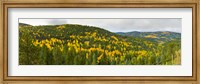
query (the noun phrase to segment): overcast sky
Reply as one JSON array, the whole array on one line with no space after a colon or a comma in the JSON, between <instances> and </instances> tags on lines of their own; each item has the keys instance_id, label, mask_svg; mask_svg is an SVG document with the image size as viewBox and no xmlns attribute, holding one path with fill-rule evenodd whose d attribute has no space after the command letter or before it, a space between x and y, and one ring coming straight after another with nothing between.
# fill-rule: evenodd
<instances>
[{"instance_id":1,"label":"overcast sky","mask_svg":"<svg viewBox=\"0 0 200 84\"><path fill-rule=\"evenodd\" d=\"M75 24L86 25L99 27L103 28L112 32L122 32L139 31L144 32L161 31L168 31L177 32L181 33L181 26L182 24L181 19L168 19L165 18L161 19L19 19L19 22L22 23L26 23L32 25L50 25L67 24Z\"/></svg>"}]
</instances>

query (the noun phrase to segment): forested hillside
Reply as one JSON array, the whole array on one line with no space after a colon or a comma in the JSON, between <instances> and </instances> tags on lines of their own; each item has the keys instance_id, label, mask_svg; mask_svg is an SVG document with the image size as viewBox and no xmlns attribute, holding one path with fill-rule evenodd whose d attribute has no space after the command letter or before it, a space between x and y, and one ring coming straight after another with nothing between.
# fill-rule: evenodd
<instances>
[{"instance_id":1,"label":"forested hillside","mask_svg":"<svg viewBox=\"0 0 200 84\"><path fill-rule=\"evenodd\" d=\"M125 33L121 32L115 33L101 28L90 26L78 25L74 24L52 25L31 26L31 25L20 23L19 26L19 61L20 65L173 65L181 63L181 36L179 33L165 32L151 32L151 34L147 33L137 32L141 34L129 33Z\"/></svg>"}]
</instances>

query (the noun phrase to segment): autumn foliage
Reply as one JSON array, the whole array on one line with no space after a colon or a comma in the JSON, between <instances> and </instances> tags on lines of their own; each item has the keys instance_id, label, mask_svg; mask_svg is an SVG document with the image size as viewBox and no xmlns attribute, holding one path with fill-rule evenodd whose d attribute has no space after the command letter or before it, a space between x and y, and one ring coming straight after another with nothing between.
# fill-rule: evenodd
<instances>
[{"instance_id":1,"label":"autumn foliage","mask_svg":"<svg viewBox=\"0 0 200 84\"><path fill-rule=\"evenodd\" d=\"M168 41L153 40L149 40L150 37L157 38L153 35L149 35L143 38L140 38L132 36L124 36L114 33L108 31L97 27L77 25L67 24L62 25L55 25L39 26L35 26L27 25L19 26L19 64L22 65L171 65L180 64L181 54L181 44L180 39L175 39Z\"/></svg>"}]
</instances>

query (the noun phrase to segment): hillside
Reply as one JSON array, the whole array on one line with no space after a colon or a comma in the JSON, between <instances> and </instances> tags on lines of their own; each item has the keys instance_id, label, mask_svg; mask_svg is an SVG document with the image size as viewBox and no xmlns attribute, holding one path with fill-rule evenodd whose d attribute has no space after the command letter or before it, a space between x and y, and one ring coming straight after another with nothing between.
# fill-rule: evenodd
<instances>
[{"instance_id":1,"label":"hillside","mask_svg":"<svg viewBox=\"0 0 200 84\"><path fill-rule=\"evenodd\" d=\"M162 44L156 41L149 39L145 37L139 37L142 33L139 36L135 37L136 35L132 36L126 35L122 35L118 33L114 33L109 31L102 28L95 27L91 26L80 25L74 24L52 25L31 26L31 25L24 26L24 24L19 23L19 37L20 64L23 65L37 64L40 65L157 65L176 64L180 64L180 39L169 40L162 43ZM166 36L166 38L172 39L171 38ZM148 35L147 33L143 35Z\"/></svg>"},{"instance_id":2,"label":"hillside","mask_svg":"<svg viewBox=\"0 0 200 84\"><path fill-rule=\"evenodd\" d=\"M24 23L19 23L19 26L31 26L31 25Z\"/></svg>"},{"instance_id":3,"label":"hillside","mask_svg":"<svg viewBox=\"0 0 200 84\"><path fill-rule=\"evenodd\" d=\"M155 41L164 41L162 42L170 41L174 40L181 39L181 33L172 32L168 31L164 31L152 32L142 32L134 31L132 32L116 32L117 34L125 36L129 36L133 37L144 38Z\"/></svg>"},{"instance_id":4,"label":"hillside","mask_svg":"<svg viewBox=\"0 0 200 84\"><path fill-rule=\"evenodd\" d=\"M96 27L88 26L77 25L69 24L65 24L63 25L51 25L35 26L31 27L30 31L32 35L33 34L35 37L36 35L36 38L40 40L45 39L54 38L65 39L69 39L70 37L70 35L85 35L85 32L95 32L99 35L97 36L102 36L102 35L106 37L114 35L113 36L123 37L121 36L116 34L108 31L104 29ZM29 28L30 25L26 27L22 27L25 25L22 23L21 22L20 27L27 28ZM24 25L21 25L22 24ZM35 32L36 31L38 32Z\"/></svg>"}]
</instances>

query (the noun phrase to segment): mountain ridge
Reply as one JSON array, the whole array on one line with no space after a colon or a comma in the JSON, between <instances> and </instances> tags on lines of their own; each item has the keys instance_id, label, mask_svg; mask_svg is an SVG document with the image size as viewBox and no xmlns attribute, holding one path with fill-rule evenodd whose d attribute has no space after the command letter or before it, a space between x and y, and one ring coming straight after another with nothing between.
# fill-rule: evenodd
<instances>
[{"instance_id":1,"label":"mountain ridge","mask_svg":"<svg viewBox=\"0 0 200 84\"><path fill-rule=\"evenodd\" d=\"M116 32L116 34L123 35L124 36L128 36L142 38L146 38L152 40L159 40L166 41L170 41L174 39L181 39L181 33L174 32L168 31L163 31L149 32L145 32L134 31L130 32Z\"/></svg>"},{"instance_id":2,"label":"mountain ridge","mask_svg":"<svg viewBox=\"0 0 200 84\"><path fill-rule=\"evenodd\" d=\"M67 26L71 29L68 29L69 33L71 31L69 30L74 31L78 31L73 29L74 28L75 28L79 26L82 26L80 27L84 29L79 29L83 31L81 31L77 30L80 32L84 32L86 31L90 32L88 31L93 31L94 28L95 31L99 31L100 34L105 34L105 36L109 36L112 35L120 37L125 37L123 36L127 37L142 38L147 39L153 41L171 41L175 39L181 39L181 33L174 32L170 31L157 31L153 32L155 31L146 32L138 31L122 32L112 32L103 28L92 26L85 25L73 24L63 24L59 25L43 25L33 26L36 27L44 27L45 30L47 30L47 28L53 28L52 30L57 31L54 28L54 27L63 26ZM32 26L32 25L24 23L19 23L19 26ZM110 35L107 35L108 34Z\"/></svg>"}]
</instances>

